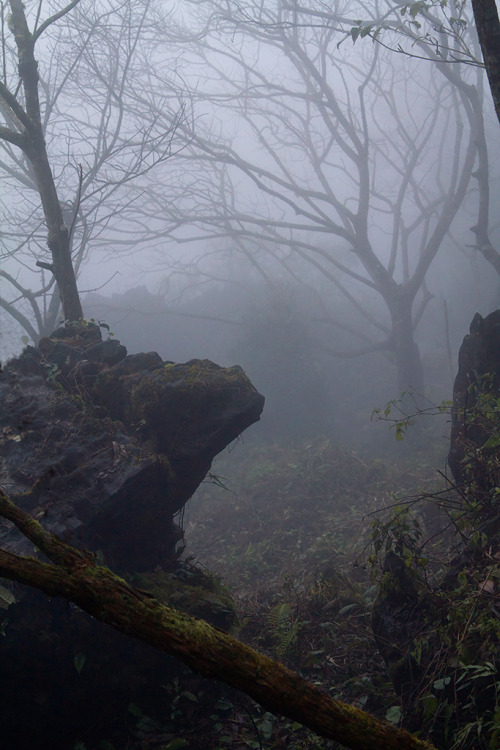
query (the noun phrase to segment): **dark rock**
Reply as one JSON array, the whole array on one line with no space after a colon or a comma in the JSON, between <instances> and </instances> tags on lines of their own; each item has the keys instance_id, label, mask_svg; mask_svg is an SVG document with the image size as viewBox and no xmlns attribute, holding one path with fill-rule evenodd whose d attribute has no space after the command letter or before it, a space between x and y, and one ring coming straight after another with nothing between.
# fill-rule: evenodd
<instances>
[{"instance_id":1,"label":"dark rock","mask_svg":"<svg viewBox=\"0 0 500 750\"><path fill-rule=\"evenodd\" d=\"M156 353L121 357L125 349L116 341L93 343L100 329L75 325L58 330L44 342L41 357L29 352L30 367L26 368L26 355L9 363L0 379L0 457L2 461L2 480L21 507L41 518L46 527L71 542L101 551L109 565L121 571L151 569L158 565L168 567L175 559L180 535L172 517L182 508L206 474L215 455L260 417L264 398L255 391L240 367L222 368L204 359L182 364L164 363ZM12 551L25 552L29 545L22 537L9 534L9 544ZM34 374L23 374L27 368Z\"/></svg>"},{"instance_id":2,"label":"dark rock","mask_svg":"<svg viewBox=\"0 0 500 750\"><path fill-rule=\"evenodd\" d=\"M176 605L228 629L235 617L230 601L203 573L195 574L178 559L183 533L173 520L208 472L213 457L260 416L264 401L239 367L222 368L204 359L183 364L165 363L155 352L128 357L118 341L102 341L99 327L82 323L63 327L41 342L39 350L28 346L19 359L10 361L0 373L0 481L16 503L50 530L75 546L93 551L98 558L136 584ZM19 602L9 607L7 637L1 639L2 743L22 750L38 745L64 750L74 746L78 732L83 731L113 695L112 709L99 715L94 734L124 714L130 701L137 701L145 711L161 702L162 687L176 672L170 661L143 645L130 641L70 606L16 585L13 589ZM9 524L0 520L1 547L18 554L34 555L33 546ZM75 667L75 655L85 653L86 665L81 675Z\"/></svg>"},{"instance_id":3,"label":"dark rock","mask_svg":"<svg viewBox=\"0 0 500 750\"><path fill-rule=\"evenodd\" d=\"M257 420L262 408L262 397L252 387L240 367L222 368L207 360L192 360L184 364L164 363L162 367L155 366L149 371L134 372L129 375L122 374L124 365L102 372L96 381L95 391L103 403L108 404L113 417L122 421L130 427L139 427L145 439L152 441L155 451L168 455L174 454L186 458L220 451L248 425Z\"/></svg>"},{"instance_id":4,"label":"dark rock","mask_svg":"<svg viewBox=\"0 0 500 750\"><path fill-rule=\"evenodd\" d=\"M429 602L426 594L422 594L417 577L398 555L391 551L386 554L383 566L383 576L379 586L372 614L372 626L378 648L385 662L396 693L404 709L412 708L413 718L417 727L419 719L414 703L415 691L418 691L421 668L412 655L415 637L419 634L423 623L429 614Z\"/></svg>"},{"instance_id":5,"label":"dark rock","mask_svg":"<svg viewBox=\"0 0 500 750\"><path fill-rule=\"evenodd\" d=\"M406 561L392 551L387 554L373 612L373 631L394 687L404 710L403 723L410 730L422 729L422 697L436 692L436 715L427 717L427 728L436 747L447 747L454 731L477 722L481 711L490 716L495 711L497 697L493 677L466 674L467 664L500 664L497 630L498 612L493 602L497 594L492 572L492 561L498 559L500 522L497 489L500 482L500 419L498 413L500 390L500 310L484 318L476 314L460 349L459 368L454 387L449 465L460 491L453 503L464 501L461 512L451 518L459 531L452 560L442 566L440 584L435 581L433 590L426 581L424 571L409 557ZM465 668L461 675L457 664L464 656Z\"/></svg>"},{"instance_id":6,"label":"dark rock","mask_svg":"<svg viewBox=\"0 0 500 750\"><path fill-rule=\"evenodd\" d=\"M78 388L83 388L86 393L90 394L94 387L96 379L102 368L100 363L87 360L79 360L74 367L68 374L68 381Z\"/></svg>"},{"instance_id":7,"label":"dark rock","mask_svg":"<svg viewBox=\"0 0 500 750\"><path fill-rule=\"evenodd\" d=\"M60 341L57 341L46 356L50 363L58 367L64 374L74 367L77 362L81 360L81 355L80 351L71 346Z\"/></svg>"},{"instance_id":8,"label":"dark rock","mask_svg":"<svg viewBox=\"0 0 500 750\"><path fill-rule=\"evenodd\" d=\"M87 359L91 361L100 363L104 365L111 366L115 365L127 356L126 348L117 340L114 339L110 339L106 341L102 341L87 348L85 351Z\"/></svg>"},{"instance_id":9,"label":"dark rock","mask_svg":"<svg viewBox=\"0 0 500 750\"><path fill-rule=\"evenodd\" d=\"M448 462L454 478L458 484L474 481L482 489L487 490L498 483L500 478L488 470L488 460L491 455L499 456L499 446L484 456L484 461L477 461L477 449L481 449L485 442L492 435L492 428L499 430L499 425L494 425L482 412L481 401L488 397L497 399L500 394L500 309L483 318L477 313L470 326L470 333L464 339L459 352L459 369L454 383L451 440ZM473 477L466 467L467 458L474 453L475 468Z\"/></svg>"},{"instance_id":10,"label":"dark rock","mask_svg":"<svg viewBox=\"0 0 500 750\"><path fill-rule=\"evenodd\" d=\"M70 345L80 349L102 341L102 336L100 327L95 323L83 321L75 321L69 322L60 327L53 332L49 338L55 341L63 340Z\"/></svg>"},{"instance_id":11,"label":"dark rock","mask_svg":"<svg viewBox=\"0 0 500 750\"><path fill-rule=\"evenodd\" d=\"M118 749L145 746L138 742L136 726L140 719L128 710L132 704L161 726L169 721L172 708L170 691L176 684L200 696L195 710L203 710L208 715L214 712L214 705L221 693L217 683L204 681L193 673L186 673L175 660L145 644L130 638L90 617L79 609L61 600L49 600L42 592L32 591L29 598L9 608L5 635L0 645L2 668L0 675L2 738L1 746L7 750L33 750L37 749L72 750L80 745L90 750L99 750L107 746ZM22 641L15 635L23 633Z\"/></svg>"},{"instance_id":12,"label":"dark rock","mask_svg":"<svg viewBox=\"0 0 500 750\"><path fill-rule=\"evenodd\" d=\"M121 360L120 364L115 366L113 371L116 378L136 373L142 371L148 371L155 367L172 363L164 363L159 354L155 352L149 352L147 353L140 353L132 355L128 355Z\"/></svg>"}]
</instances>

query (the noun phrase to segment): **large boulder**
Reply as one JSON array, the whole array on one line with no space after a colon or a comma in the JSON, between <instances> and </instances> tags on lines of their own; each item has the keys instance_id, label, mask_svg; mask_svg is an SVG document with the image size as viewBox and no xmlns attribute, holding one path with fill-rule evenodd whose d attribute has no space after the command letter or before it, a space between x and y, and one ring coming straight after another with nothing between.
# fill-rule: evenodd
<instances>
[{"instance_id":1,"label":"large boulder","mask_svg":"<svg viewBox=\"0 0 500 750\"><path fill-rule=\"evenodd\" d=\"M41 519L45 527L72 543L99 552L107 564L121 571L152 569L156 566L168 567L176 556L176 549L182 534L172 519L189 499L210 468L214 456L259 418L264 401L239 367L222 368L204 359L181 364L165 362L155 353L131 355L116 341L102 341L98 326L71 325L54 332L50 338L42 339L38 348L28 347L19 359L11 361L0 375L0 479L19 506ZM19 553L29 553L29 543L7 527L0 536L3 547Z\"/></svg>"},{"instance_id":2,"label":"large boulder","mask_svg":"<svg viewBox=\"0 0 500 750\"><path fill-rule=\"evenodd\" d=\"M174 605L227 630L235 620L234 607L218 581L179 557L183 534L174 519L205 476L215 455L260 417L264 401L239 367L222 368L204 359L181 364L165 362L155 352L128 356L124 347L114 340L103 341L98 325L80 323L65 325L0 370L0 481L17 504L66 541L95 553L99 562L114 569L137 586ZM169 717L168 689L180 675L178 664L142 643L130 640L65 602L50 600L38 592L4 582L0 586L1 672L0 677L2 744L22 750L37 746L69 750L79 741L89 750L100 747L102 738L119 747L129 746L132 723L126 713L130 702L150 716ZM1 546L17 554L39 554L12 525L0 519ZM206 692L214 702L217 691Z\"/></svg>"}]
</instances>

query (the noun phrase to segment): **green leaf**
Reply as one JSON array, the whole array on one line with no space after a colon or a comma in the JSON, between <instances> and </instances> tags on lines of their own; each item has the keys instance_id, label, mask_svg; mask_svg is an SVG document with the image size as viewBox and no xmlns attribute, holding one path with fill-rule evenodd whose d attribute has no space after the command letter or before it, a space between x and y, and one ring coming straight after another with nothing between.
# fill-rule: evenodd
<instances>
[{"instance_id":1,"label":"green leaf","mask_svg":"<svg viewBox=\"0 0 500 750\"><path fill-rule=\"evenodd\" d=\"M424 708L425 716L428 717L432 716L437 710L439 703L437 697L432 694L427 694L422 697L422 704Z\"/></svg>"},{"instance_id":2,"label":"green leaf","mask_svg":"<svg viewBox=\"0 0 500 750\"><path fill-rule=\"evenodd\" d=\"M6 609L12 604L16 602L16 598L12 592L4 586L0 585L0 609Z\"/></svg>"},{"instance_id":3,"label":"green leaf","mask_svg":"<svg viewBox=\"0 0 500 750\"><path fill-rule=\"evenodd\" d=\"M220 710L229 710L233 708L233 705L231 701L224 697L220 697L217 701L215 705L216 708Z\"/></svg>"},{"instance_id":4,"label":"green leaf","mask_svg":"<svg viewBox=\"0 0 500 750\"><path fill-rule=\"evenodd\" d=\"M162 750L182 750L180 749L188 747L188 741L183 738L175 738L166 745L162 747Z\"/></svg>"},{"instance_id":5,"label":"green leaf","mask_svg":"<svg viewBox=\"0 0 500 750\"><path fill-rule=\"evenodd\" d=\"M197 696L191 692L189 691L182 691L181 696L193 702L199 702Z\"/></svg>"},{"instance_id":6,"label":"green leaf","mask_svg":"<svg viewBox=\"0 0 500 750\"><path fill-rule=\"evenodd\" d=\"M435 681L434 680L433 686L435 690L444 690L447 685L451 682L451 677L447 677L441 678Z\"/></svg>"},{"instance_id":7,"label":"green leaf","mask_svg":"<svg viewBox=\"0 0 500 750\"><path fill-rule=\"evenodd\" d=\"M134 716L142 718L143 717L143 713L139 706L133 703L130 703L128 707L128 711Z\"/></svg>"},{"instance_id":8,"label":"green leaf","mask_svg":"<svg viewBox=\"0 0 500 750\"><path fill-rule=\"evenodd\" d=\"M402 713L401 706L395 705L390 707L386 713L385 718L390 722L394 724L398 724L400 722Z\"/></svg>"},{"instance_id":9,"label":"green leaf","mask_svg":"<svg viewBox=\"0 0 500 750\"><path fill-rule=\"evenodd\" d=\"M486 440L482 447L485 448L491 448L496 447L500 445L500 435L492 435L491 437Z\"/></svg>"},{"instance_id":10,"label":"green leaf","mask_svg":"<svg viewBox=\"0 0 500 750\"><path fill-rule=\"evenodd\" d=\"M449 410L452 406L454 402L447 400L443 400L439 405L438 407L440 412L445 412Z\"/></svg>"},{"instance_id":11,"label":"green leaf","mask_svg":"<svg viewBox=\"0 0 500 750\"><path fill-rule=\"evenodd\" d=\"M74 665L79 675L81 673L85 664L86 660L86 655L82 653L79 653L75 655L74 660Z\"/></svg>"},{"instance_id":12,"label":"green leaf","mask_svg":"<svg viewBox=\"0 0 500 750\"><path fill-rule=\"evenodd\" d=\"M414 19L418 14L420 12L426 8L426 3L422 0L417 0L419 1L413 3L410 7L409 11L412 18Z\"/></svg>"},{"instance_id":13,"label":"green leaf","mask_svg":"<svg viewBox=\"0 0 500 750\"><path fill-rule=\"evenodd\" d=\"M274 717L272 713L266 712L258 724L259 731L261 732L263 737L267 740L271 738L274 722Z\"/></svg>"}]
</instances>

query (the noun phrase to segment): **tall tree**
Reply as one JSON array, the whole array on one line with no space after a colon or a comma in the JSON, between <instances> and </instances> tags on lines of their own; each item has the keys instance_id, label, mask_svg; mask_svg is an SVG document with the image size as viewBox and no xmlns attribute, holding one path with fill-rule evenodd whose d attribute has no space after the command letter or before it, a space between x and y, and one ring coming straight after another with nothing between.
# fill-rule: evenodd
<instances>
[{"instance_id":1,"label":"tall tree","mask_svg":"<svg viewBox=\"0 0 500 750\"><path fill-rule=\"evenodd\" d=\"M470 229L475 235L475 247L489 264L500 274L500 252L490 241L490 186L488 146L486 132L482 76L477 76L475 83L459 68L466 66L486 69L497 116L500 97L500 25L495 0L472 2L473 15L471 15L469 5L465 0L434 0L403 5L392 0L385 0L375 6L371 16L362 21L343 15L337 17L337 24L351 40L370 39L396 53L428 61L434 65L437 72L444 77L456 88L463 103L463 112L469 128L475 135L477 150L477 163L473 175L478 185L477 221ZM308 13L310 23L325 23L325 14L317 14L313 10Z\"/></svg>"},{"instance_id":2,"label":"tall tree","mask_svg":"<svg viewBox=\"0 0 500 750\"><path fill-rule=\"evenodd\" d=\"M79 276L91 249L94 253L118 250L123 254L155 242L139 209L144 183L153 171L171 156L177 124L184 116L182 98L165 85L162 90L149 91L151 105L144 104L140 113L131 111L129 100L136 88L147 89L148 66L154 61L164 68L172 69L171 59L158 50L155 33L158 10L150 0L122 3L111 0L107 3L87 2L83 11L77 4L67 15L57 14L56 22L36 31L36 38L43 32L43 42L38 51L38 76L40 125L59 203L75 275ZM0 305L34 341L53 330L59 315L59 294L52 271L53 259L46 256L43 233L48 223L40 207L39 186L31 164L24 153L9 141L0 141L0 181L3 187L4 241L1 254L5 262L0 270ZM3 80L13 92L17 86L17 52L6 35L3 40ZM17 127L4 106L1 111L9 130ZM36 27L36 7L29 6L25 12Z\"/></svg>"},{"instance_id":3,"label":"tall tree","mask_svg":"<svg viewBox=\"0 0 500 750\"><path fill-rule=\"evenodd\" d=\"M385 351L396 361L400 389L423 389L423 374L415 333L430 297L426 287L426 275L444 241L468 190L476 156L476 134L462 125L468 102L448 79L439 79L433 68L388 55L378 46L349 49L342 41L338 2L326 8L324 3L293 4L280 0L265 4L252 0L238 4L215 0L196 4L207 11L196 36L185 30L183 40L192 46L185 59L205 72L192 96L193 107L201 115L188 147L180 155L178 177L191 204L173 207L179 222L198 226L200 238L227 236L233 249L243 252L254 264L264 248L282 268L290 264L290 257L299 258L332 283L332 293L344 295L347 309L352 305L364 319L370 343L357 351ZM382 297L386 312L376 319L368 301ZM163 193L155 193L151 200L166 211Z\"/></svg>"},{"instance_id":4,"label":"tall tree","mask_svg":"<svg viewBox=\"0 0 500 750\"><path fill-rule=\"evenodd\" d=\"M33 172L42 205L47 231L47 242L51 255L51 263L45 265L53 274L58 286L65 319L77 320L83 316L71 255L69 231L64 222L61 206L47 152L40 106L38 64L35 57L35 44L46 29L76 6L79 0L74 0L62 10L48 18L33 31L29 29L22 0L9 0L10 10L9 27L14 37L17 50L19 84L14 82L10 89L4 81L0 81L0 101L3 113L11 126L0 126L0 138L20 149L26 157Z\"/></svg>"}]
</instances>

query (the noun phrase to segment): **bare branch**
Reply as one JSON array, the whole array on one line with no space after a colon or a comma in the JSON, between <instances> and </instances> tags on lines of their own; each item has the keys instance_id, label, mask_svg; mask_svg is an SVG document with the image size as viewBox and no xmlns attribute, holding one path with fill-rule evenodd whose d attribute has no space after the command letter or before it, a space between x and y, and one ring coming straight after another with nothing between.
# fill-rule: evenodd
<instances>
[{"instance_id":1,"label":"bare branch","mask_svg":"<svg viewBox=\"0 0 500 750\"><path fill-rule=\"evenodd\" d=\"M34 44L38 39L43 33L46 29L68 13L77 6L80 0L72 0L72 2L60 11L55 14L44 21L33 33L32 38Z\"/></svg>"},{"instance_id":2,"label":"bare branch","mask_svg":"<svg viewBox=\"0 0 500 750\"><path fill-rule=\"evenodd\" d=\"M0 126L0 139L8 142L14 145L23 150L25 150L27 142L24 134L14 131L4 126Z\"/></svg>"}]
</instances>

